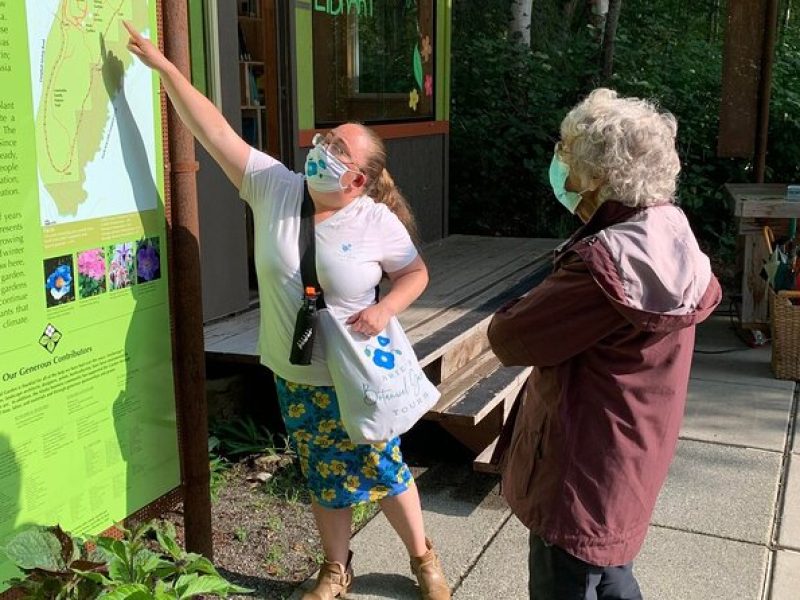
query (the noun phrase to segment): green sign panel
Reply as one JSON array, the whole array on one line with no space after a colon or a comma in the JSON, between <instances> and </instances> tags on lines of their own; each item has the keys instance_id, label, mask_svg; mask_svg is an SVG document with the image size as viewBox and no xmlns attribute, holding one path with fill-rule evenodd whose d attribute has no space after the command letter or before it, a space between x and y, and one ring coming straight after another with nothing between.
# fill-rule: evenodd
<instances>
[{"instance_id":1,"label":"green sign panel","mask_svg":"<svg viewBox=\"0 0 800 600\"><path fill-rule=\"evenodd\" d=\"M57 524L76 533L98 533L180 485L170 334L161 113L156 77L126 50L127 36L121 20L128 19L152 38L157 36L156 0L0 0L0 542L29 524ZM0 552L0 589L14 570Z\"/></svg>"}]
</instances>

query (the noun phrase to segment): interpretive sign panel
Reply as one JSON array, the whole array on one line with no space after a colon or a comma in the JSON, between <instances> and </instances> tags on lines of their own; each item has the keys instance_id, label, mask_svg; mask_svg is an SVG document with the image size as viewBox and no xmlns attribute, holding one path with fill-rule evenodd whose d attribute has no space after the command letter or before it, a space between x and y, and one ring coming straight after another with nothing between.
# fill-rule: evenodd
<instances>
[{"instance_id":1,"label":"interpretive sign panel","mask_svg":"<svg viewBox=\"0 0 800 600\"><path fill-rule=\"evenodd\" d=\"M170 325L164 201L164 159L161 103L157 78L127 51L123 20L129 20L154 40L158 34L157 0L0 0L0 543L28 524L57 524L74 533L98 533L180 485L180 479ZM0 588L15 571L0 552Z\"/></svg>"}]
</instances>

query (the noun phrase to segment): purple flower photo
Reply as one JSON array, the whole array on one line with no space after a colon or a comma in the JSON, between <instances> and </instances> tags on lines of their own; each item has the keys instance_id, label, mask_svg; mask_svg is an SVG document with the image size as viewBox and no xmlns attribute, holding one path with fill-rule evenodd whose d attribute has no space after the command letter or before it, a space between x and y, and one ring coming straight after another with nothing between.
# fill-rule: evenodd
<instances>
[{"instance_id":1,"label":"purple flower photo","mask_svg":"<svg viewBox=\"0 0 800 600\"><path fill-rule=\"evenodd\" d=\"M158 236L153 238L146 238L137 242L136 261L137 283L146 283L160 279L160 245Z\"/></svg>"},{"instance_id":2,"label":"purple flower photo","mask_svg":"<svg viewBox=\"0 0 800 600\"><path fill-rule=\"evenodd\" d=\"M134 244L129 242L110 246L108 252L109 261L108 270L108 277L111 290L115 290L127 288L134 283Z\"/></svg>"}]
</instances>

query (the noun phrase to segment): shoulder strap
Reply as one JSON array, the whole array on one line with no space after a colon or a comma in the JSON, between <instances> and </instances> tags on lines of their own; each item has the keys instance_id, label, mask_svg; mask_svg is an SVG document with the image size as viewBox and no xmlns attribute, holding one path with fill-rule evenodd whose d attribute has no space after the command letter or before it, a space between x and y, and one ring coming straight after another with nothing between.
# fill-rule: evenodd
<instances>
[{"instance_id":1,"label":"shoulder strap","mask_svg":"<svg viewBox=\"0 0 800 600\"><path fill-rule=\"evenodd\" d=\"M301 220L298 241L300 260L301 276L304 290L308 287L313 287L317 292L317 308L321 309L326 307L323 292L318 280L316 268L314 217L315 212L314 205L309 193L307 183L304 181L304 195L301 207Z\"/></svg>"}]
</instances>

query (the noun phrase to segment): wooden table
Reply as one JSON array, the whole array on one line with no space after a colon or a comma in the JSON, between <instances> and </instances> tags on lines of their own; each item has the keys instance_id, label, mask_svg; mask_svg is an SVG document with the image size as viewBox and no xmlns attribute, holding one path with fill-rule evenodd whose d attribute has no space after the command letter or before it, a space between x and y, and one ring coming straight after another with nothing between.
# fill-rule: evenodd
<instances>
[{"instance_id":1,"label":"wooden table","mask_svg":"<svg viewBox=\"0 0 800 600\"><path fill-rule=\"evenodd\" d=\"M726 184L725 187L730 197L733 214L739 221L738 233L743 237L744 250L742 276L742 326L751 329L763 329L769 322L766 281L759 275L769 254L763 236L763 227L767 225L773 228L778 236L788 231L788 219L800 218L800 202L786 200L787 184Z\"/></svg>"}]
</instances>

